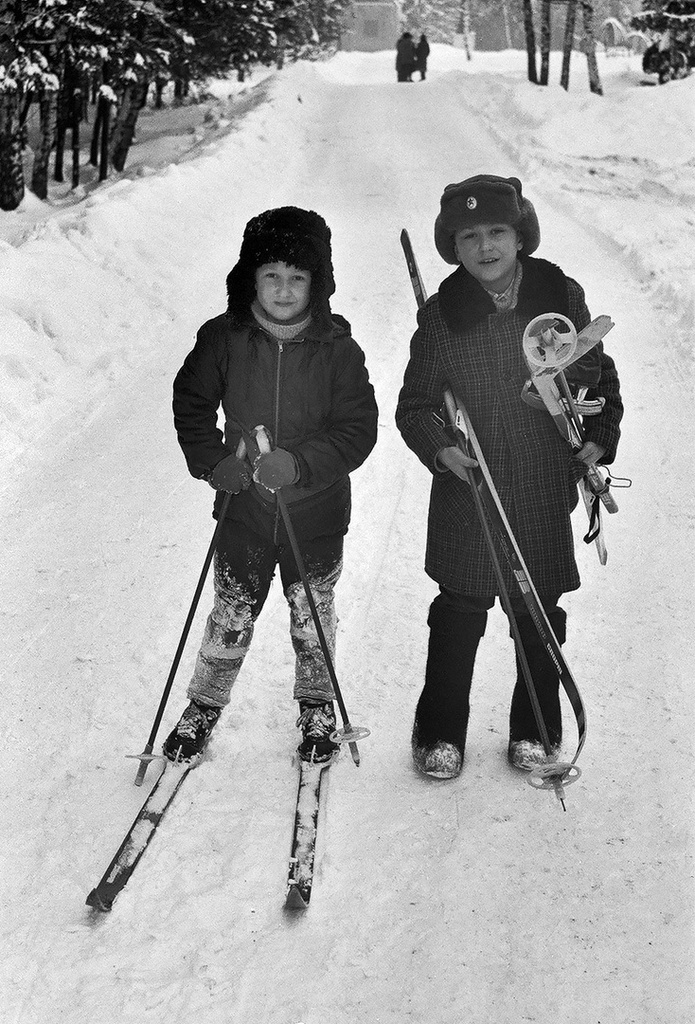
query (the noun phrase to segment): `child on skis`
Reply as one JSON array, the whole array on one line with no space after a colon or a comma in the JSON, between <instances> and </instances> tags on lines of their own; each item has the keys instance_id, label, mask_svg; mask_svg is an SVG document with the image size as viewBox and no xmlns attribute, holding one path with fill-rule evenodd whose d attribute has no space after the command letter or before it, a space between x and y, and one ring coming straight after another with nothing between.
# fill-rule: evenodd
<instances>
[{"instance_id":1,"label":"child on skis","mask_svg":"<svg viewBox=\"0 0 695 1024\"><path fill-rule=\"evenodd\" d=\"M331 312L329 300L334 291L330 228L318 213L286 206L256 215L246 226L238 262L227 277L228 310L204 324L174 383L174 424L190 473L217 489L213 515L218 516L225 492L232 494L214 556L214 601L188 690L189 704L163 746L169 759L189 759L201 751L225 706L250 644L277 565L290 612L290 633L296 657L294 696L299 703L300 757L312 760L329 760L336 748L330 737L336 726L333 688L274 493L282 489L330 652L335 648L334 588L342 568L343 541L350 517L350 472L362 464L376 442L377 409L362 350L352 338L348 322ZM253 430L263 424L272 438L272 449L250 461ZM224 420L224 436L216 425L220 405Z\"/></svg>"},{"instance_id":2,"label":"child on skis","mask_svg":"<svg viewBox=\"0 0 695 1024\"><path fill-rule=\"evenodd\" d=\"M533 317L550 312L565 314L579 331L591 321L581 286L553 264L530 256L540 244L539 220L518 179L482 174L446 187L434 228L435 246L445 262L458 266L420 310L395 418L405 441L432 473L425 570L441 587L428 612L429 638L424 687L417 703L412 739L415 766L432 777L453 778L461 772L469 714L469 696L477 649L497 593L497 584L464 469L477 464L457 447L441 413L444 389L449 387L467 407L504 508L558 642L565 642L566 614L558 603L562 594L580 587L569 516L577 501L576 484L591 461L610 465L616 454L622 409L616 366L600 344L570 368L569 380L591 388L586 397L597 397L598 414L585 422L586 444L574 455L545 410L531 407L520 398L528 373L522 350L523 330ZM562 733L558 675L543 647L517 587L510 576L508 590L551 744L551 758L559 752ZM511 700L508 757L515 766L529 771L547 759L518 659L517 676Z\"/></svg>"}]
</instances>

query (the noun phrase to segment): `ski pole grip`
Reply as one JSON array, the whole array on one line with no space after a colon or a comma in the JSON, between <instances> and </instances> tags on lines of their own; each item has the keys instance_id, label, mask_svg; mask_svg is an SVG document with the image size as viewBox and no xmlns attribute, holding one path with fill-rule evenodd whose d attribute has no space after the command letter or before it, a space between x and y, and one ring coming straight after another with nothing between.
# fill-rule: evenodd
<instances>
[{"instance_id":1,"label":"ski pole grip","mask_svg":"<svg viewBox=\"0 0 695 1024\"><path fill-rule=\"evenodd\" d=\"M259 425L254 428L253 432L258 448L259 454L261 455L270 453L272 447L269 433L263 425Z\"/></svg>"}]
</instances>

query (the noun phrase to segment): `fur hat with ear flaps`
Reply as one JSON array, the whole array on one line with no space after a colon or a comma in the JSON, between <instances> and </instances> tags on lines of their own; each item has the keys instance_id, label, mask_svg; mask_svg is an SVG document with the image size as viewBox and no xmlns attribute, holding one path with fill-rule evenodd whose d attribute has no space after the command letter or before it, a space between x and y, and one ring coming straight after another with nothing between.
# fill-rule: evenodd
<instances>
[{"instance_id":1,"label":"fur hat with ear flaps","mask_svg":"<svg viewBox=\"0 0 695 1024\"><path fill-rule=\"evenodd\" d=\"M312 276L310 306L313 323L321 329L330 329L332 325L329 299L335 290L331 252L331 232L323 218L317 213L290 206L267 210L251 219L246 226L237 264L227 276L228 314L236 326L248 322L252 303L256 297L255 272L261 266L268 263L283 262L298 269L310 271Z\"/></svg>"},{"instance_id":2,"label":"fur hat with ear flaps","mask_svg":"<svg viewBox=\"0 0 695 1024\"><path fill-rule=\"evenodd\" d=\"M535 210L530 201L523 196L521 182L515 177L505 178L494 175L481 174L467 179L459 183L447 185L442 196L440 212L435 222L434 236L437 250L447 263L456 264L460 262L455 251L455 235L460 230L484 223L496 223L507 224L515 228L523 242L520 255L528 255L535 251L540 243L540 228Z\"/></svg>"}]
</instances>

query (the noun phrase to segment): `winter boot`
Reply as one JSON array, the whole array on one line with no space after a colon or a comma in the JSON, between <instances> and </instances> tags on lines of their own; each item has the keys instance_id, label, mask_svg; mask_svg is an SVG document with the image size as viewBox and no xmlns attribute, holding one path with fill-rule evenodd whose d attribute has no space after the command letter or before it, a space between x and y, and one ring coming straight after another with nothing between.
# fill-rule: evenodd
<instances>
[{"instance_id":1,"label":"winter boot","mask_svg":"<svg viewBox=\"0 0 695 1024\"><path fill-rule=\"evenodd\" d=\"M412 744L412 756L416 768L424 774L436 779L451 779L457 777L461 772L463 760L461 749L456 744L445 741L439 741L430 745L422 744L418 736L417 719L413 728Z\"/></svg>"},{"instance_id":2,"label":"winter boot","mask_svg":"<svg viewBox=\"0 0 695 1024\"><path fill-rule=\"evenodd\" d=\"M419 770L436 778L453 778L461 772L466 739L469 714L469 696L477 648L485 630L487 615L485 611L463 611L450 596L441 593L432 603L428 619L430 630L425 685L418 701L411 741L414 764Z\"/></svg>"},{"instance_id":3,"label":"winter boot","mask_svg":"<svg viewBox=\"0 0 695 1024\"><path fill-rule=\"evenodd\" d=\"M517 622L551 747L550 758L546 756L519 660L517 654L517 679L512 698L510 713L510 739L508 751L509 761L516 767L530 771L549 760L556 760L560 750L562 737L562 722L559 689L560 681L555 667L547 652L529 615L518 617ZM566 634L566 614L562 609L556 608L547 615L552 628L560 644L564 643Z\"/></svg>"},{"instance_id":4,"label":"winter boot","mask_svg":"<svg viewBox=\"0 0 695 1024\"><path fill-rule=\"evenodd\" d=\"M333 703L329 701L316 705L304 700L299 701L300 714L297 720L297 727L302 729L303 738L298 747L298 752L302 760L313 762L325 762L330 760L340 747L329 738L336 729L336 719Z\"/></svg>"},{"instance_id":5,"label":"winter boot","mask_svg":"<svg viewBox=\"0 0 695 1024\"><path fill-rule=\"evenodd\" d=\"M163 753L170 761L188 761L202 752L207 742L211 732L221 713L221 708L204 705L192 700L184 712L176 727L167 738L163 745Z\"/></svg>"},{"instance_id":6,"label":"winter boot","mask_svg":"<svg viewBox=\"0 0 695 1024\"><path fill-rule=\"evenodd\" d=\"M542 765L557 761L560 748L559 744L552 744L550 754L546 755L542 742L530 740L510 740L508 750L508 759L514 767L527 771L532 771Z\"/></svg>"}]
</instances>

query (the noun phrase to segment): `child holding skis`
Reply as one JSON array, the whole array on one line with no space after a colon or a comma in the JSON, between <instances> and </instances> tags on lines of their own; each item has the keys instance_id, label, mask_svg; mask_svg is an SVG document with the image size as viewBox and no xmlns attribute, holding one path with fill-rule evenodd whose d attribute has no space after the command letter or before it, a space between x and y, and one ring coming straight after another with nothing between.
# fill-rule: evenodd
<instances>
[{"instance_id":1,"label":"child holding skis","mask_svg":"<svg viewBox=\"0 0 695 1024\"><path fill-rule=\"evenodd\" d=\"M469 714L469 696L477 649L498 588L465 471L477 464L457 447L441 415L443 392L448 386L467 408L510 523L558 642L565 641L566 614L558 603L562 594L580 587L569 516L577 501L576 484L591 461L610 465L616 454L622 410L617 369L600 344L570 368L569 380L588 388L598 414L585 422L586 445L574 455L547 412L524 403L520 396L528 374L521 341L528 321L544 312L562 313L580 330L591 321L581 286L553 264L530 256L540 244L539 220L518 179L481 174L445 188L435 226L435 245L443 260L458 267L420 310L395 418L404 440L432 473L425 570L441 587L428 612L429 640L424 687L417 704L411 741L415 766L432 777L453 778L461 772ZM511 575L507 587L554 757L560 749L562 731L558 677ZM547 758L517 657L517 677L511 700L508 755L512 765L530 771Z\"/></svg>"},{"instance_id":2,"label":"child holding skis","mask_svg":"<svg viewBox=\"0 0 695 1024\"><path fill-rule=\"evenodd\" d=\"M277 566L290 612L290 632L296 658L294 696L299 703L300 757L327 761L337 748L329 738L336 727L333 688L274 492L282 489L330 652L335 646L334 588L342 568L343 539L350 519L350 472L362 464L376 442L377 409L362 350L352 338L348 322L331 312L329 300L334 291L330 229L319 214L289 206L263 212L246 225L238 262L227 277L227 311L202 325L195 344L175 379L173 408L176 430L190 473L218 490L213 514L218 517L225 491L232 494L214 556L214 601L188 690L189 704L163 746L169 759L189 759L201 751L230 696ZM262 423L270 433L274 448L249 462L253 429ZM224 436L216 425L219 406L224 416Z\"/></svg>"}]
</instances>

